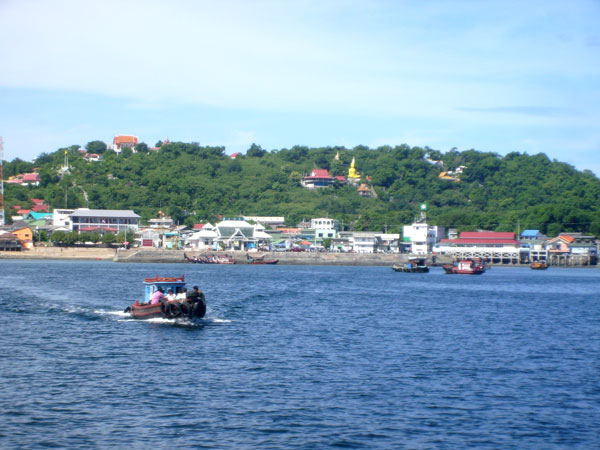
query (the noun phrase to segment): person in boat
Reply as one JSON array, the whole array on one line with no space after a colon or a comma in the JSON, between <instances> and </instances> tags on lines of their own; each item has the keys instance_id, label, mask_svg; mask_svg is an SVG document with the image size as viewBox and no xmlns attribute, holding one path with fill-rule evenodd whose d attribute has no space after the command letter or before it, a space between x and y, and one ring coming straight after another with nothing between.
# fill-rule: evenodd
<instances>
[{"instance_id":1,"label":"person in boat","mask_svg":"<svg viewBox=\"0 0 600 450\"><path fill-rule=\"evenodd\" d=\"M192 303L194 303L200 301L201 301L201 296L202 292L200 291L199 290L198 286L194 286L192 291L187 293L186 300Z\"/></svg>"},{"instance_id":2,"label":"person in boat","mask_svg":"<svg viewBox=\"0 0 600 450\"><path fill-rule=\"evenodd\" d=\"M166 298L168 301L172 301L176 299L176 295L170 287L167 292Z\"/></svg>"},{"instance_id":3,"label":"person in boat","mask_svg":"<svg viewBox=\"0 0 600 450\"><path fill-rule=\"evenodd\" d=\"M176 295L176 300L180 301L181 302L186 300L187 296L187 288L183 287L180 292Z\"/></svg>"},{"instance_id":4,"label":"person in boat","mask_svg":"<svg viewBox=\"0 0 600 450\"><path fill-rule=\"evenodd\" d=\"M159 286L157 290L153 293L150 300L150 304L154 304L152 305L158 304L162 301L160 300L165 300L166 298L164 294L164 290L163 288Z\"/></svg>"}]
</instances>

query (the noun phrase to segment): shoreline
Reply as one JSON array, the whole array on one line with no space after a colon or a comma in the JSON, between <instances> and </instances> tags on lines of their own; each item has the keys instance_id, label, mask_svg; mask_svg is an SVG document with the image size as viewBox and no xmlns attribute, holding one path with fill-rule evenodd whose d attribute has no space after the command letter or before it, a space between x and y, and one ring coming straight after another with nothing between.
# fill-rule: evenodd
<instances>
[{"instance_id":1,"label":"shoreline","mask_svg":"<svg viewBox=\"0 0 600 450\"><path fill-rule=\"evenodd\" d=\"M16 252L0 251L0 259L56 260L97 260L130 263L187 263L183 255L190 256L230 255L237 264L247 264L246 257L246 252L202 252L186 250L171 250L142 248L124 249L99 248L43 247L37 247L33 249ZM323 265L358 266L389 266L406 263L411 254L358 253L284 252L256 252L249 255L264 255L266 259L279 259L278 265ZM452 257L437 255L434 264L431 254L427 258L428 265L437 266L448 263L452 263ZM490 267L529 267L529 264L490 264ZM596 268L600 266L550 266L557 268Z\"/></svg>"}]
</instances>

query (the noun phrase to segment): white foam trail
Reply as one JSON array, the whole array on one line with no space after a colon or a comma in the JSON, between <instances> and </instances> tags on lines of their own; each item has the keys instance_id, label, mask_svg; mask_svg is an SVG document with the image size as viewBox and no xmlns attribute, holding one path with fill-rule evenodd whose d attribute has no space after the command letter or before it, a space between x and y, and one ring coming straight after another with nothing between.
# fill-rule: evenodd
<instances>
[{"instance_id":1,"label":"white foam trail","mask_svg":"<svg viewBox=\"0 0 600 450\"><path fill-rule=\"evenodd\" d=\"M207 320L217 323L229 323L233 322L231 320L215 318L207 318Z\"/></svg>"}]
</instances>

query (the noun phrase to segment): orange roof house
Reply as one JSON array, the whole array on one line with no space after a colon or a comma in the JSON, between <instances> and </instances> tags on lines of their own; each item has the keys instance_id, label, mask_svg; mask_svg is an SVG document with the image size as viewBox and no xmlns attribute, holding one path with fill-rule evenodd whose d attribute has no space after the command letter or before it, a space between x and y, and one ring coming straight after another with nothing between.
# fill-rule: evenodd
<instances>
[{"instance_id":1,"label":"orange roof house","mask_svg":"<svg viewBox=\"0 0 600 450\"><path fill-rule=\"evenodd\" d=\"M127 135L118 135L113 138L113 150L118 153L120 153L123 147L127 147L132 148L139 144L139 140L137 136Z\"/></svg>"}]
</instances>

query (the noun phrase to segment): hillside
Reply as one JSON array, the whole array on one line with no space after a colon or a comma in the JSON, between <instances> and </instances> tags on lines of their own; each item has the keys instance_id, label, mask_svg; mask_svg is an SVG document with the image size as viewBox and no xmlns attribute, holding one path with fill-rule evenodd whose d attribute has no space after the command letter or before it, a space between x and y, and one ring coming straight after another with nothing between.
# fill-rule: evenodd
<instances>
[{"instance_id":1,"label":"hillside","mask_svg":"<svg viewBox=\"0 0 600 450\"><path fill-rule=\"evenodd\" d=\"M284 216L290 226L305 218L328 216L340 220L345 229L398 232L415 218L422 203L428 204L428 222L462 230L484 229L502 231L515 231L528 228L539 229L550 236L562 231L582 231L600 235L600 180L590 171L580 172L568 164L549 160L545 154L530 155L513 152L504 156L472 150L443 152L404 145L372 149L362 146L349 149L342 147L310 148L297 146L290 149L265 151L255 144L245 154L232 159L224 153L224 147L202 147L197 144L176 142L163 145L158 151L148 150L145 144L137 154L127 150L119 155L110 150L104 152L102 161L88 162L76 146L41 155L32 163L17 159L4 163L4 178L37 169L42 179L39 186L5 185L6 216L10 217L13 204L27 209L32 198L44 198L51 208L79 208L133 209L145 219L155 217L160 209L181 223L216 221L218 216L259 215ZM368 176L377 198L359 197L356 186L339 183L327 189L309 190L300 186L301 178L315 168L328 169L331 175L347 175L352 158L365 183ZM453 172L463 165L464 171L455 177L460 181L438 178L441 172ZM70 171L60 174L67 152Z\"/></svg>"}]
</instances>

